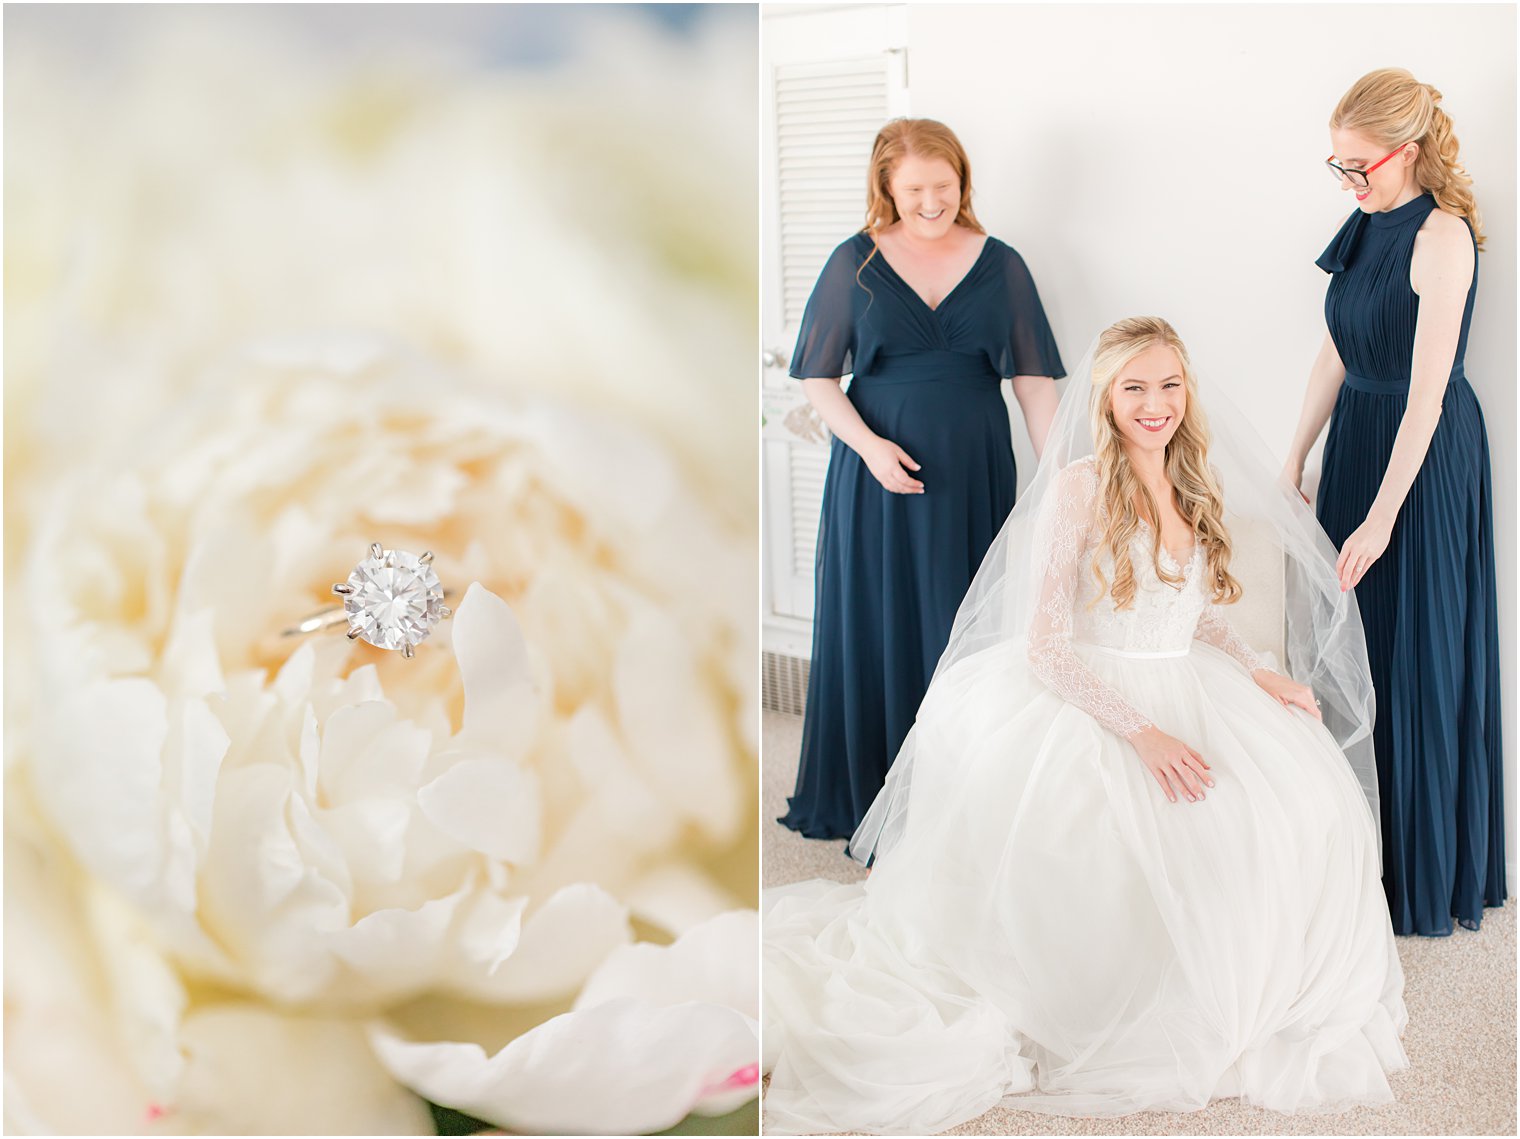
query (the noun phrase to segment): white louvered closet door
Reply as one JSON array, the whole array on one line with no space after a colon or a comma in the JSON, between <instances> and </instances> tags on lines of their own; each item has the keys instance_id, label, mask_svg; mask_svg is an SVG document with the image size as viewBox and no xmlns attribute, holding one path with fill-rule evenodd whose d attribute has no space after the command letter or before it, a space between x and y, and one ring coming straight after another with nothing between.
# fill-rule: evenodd
<instances>
[{"instance_id":1,"label":"white louvered closet door","mask_svg":"<svg viewBox=\"0 0 1520 1139\"><path fill-rule=\"evenodd\" d=\"M887 119L907 113L905 11L903 5L869 5L822 11L802 5L771 5L762 13L762 241L763 431L765 650L795 656L810 654L814 562L820 503L829 450L827 430L807 403L799 383L786 375L805 303L830 251L863 224L868 161L873 137Z\"/></svg>"}]
</instances>

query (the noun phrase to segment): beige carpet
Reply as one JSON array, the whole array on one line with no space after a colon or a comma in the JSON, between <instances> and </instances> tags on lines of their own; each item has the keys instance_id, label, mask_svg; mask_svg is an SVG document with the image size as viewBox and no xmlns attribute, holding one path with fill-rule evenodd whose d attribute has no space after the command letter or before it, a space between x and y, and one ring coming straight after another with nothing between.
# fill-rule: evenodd
<instances>
[{"instance_id":1,"label":"beige carpet","mask_svg":"<svg viewBox=\"0 0 1520 1139\"><path fill-rule=\"evenodd\" d=\"M1410 1019L1404 1043L1412 1066L1390 1078L1397 1103L1378 1109L1358 1109L1338 1115L1282 1115L1226 1100L1193 1114L1143 1113L1116 1120L1069 1119L996 1108L950 1132L967 1135L1185 1135L1516 1135L1516 931L1513 904L1488 912L1480 932L1457 930L1449 939L1399 938L1400 955L1406 974L1406 1001ZM864 873L843 854L844 842L807 841L771 821L782 813L794 782L801 731L799 718L766 712L763 729L763 881L767 887L817 876L849 881Z\"/></svg>"}]
</instances>

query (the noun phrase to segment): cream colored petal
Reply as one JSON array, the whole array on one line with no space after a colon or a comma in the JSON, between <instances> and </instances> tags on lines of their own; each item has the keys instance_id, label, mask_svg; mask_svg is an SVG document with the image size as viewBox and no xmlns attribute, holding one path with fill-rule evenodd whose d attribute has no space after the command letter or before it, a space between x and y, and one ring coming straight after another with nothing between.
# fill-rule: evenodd
<instances>
[{"instance_id":1,"label":"cream colored petal","mask_svg":"<svg viewBox=\"0 0 1520 1139\"><path fill-rule=\"evenodd\" d=\"M318 787L327 802L335 805L377 795L412 794L416 789L433 742L430 734L408 722L397 720L395 707L380 700L338 708L323 725L321 750L318 761Z\"/></svg>"},{"instance_id":2,"label":"cream colored petal","mask_svg":"<svg viewBox=\"0 0 1520 1139\"><path fill-rule=\"evenodd\" d=\"M478 991L490 993L491 999L544 1002L573 993L612 950L630 941L626 907L600 888L589 884L575 884L557 891L527 916L516 949Z\"/></svg>"},{"instance_id":3,"label":"cream colored petal","mask_svg":"<svg viewBox=\"0 0 1520 1139\"><path fill-rule=\"evenodd\" d=\"M467 741L498 751L512 759L519 759L537 729L540 699L534 685L528 653L519 624L506 603L477 582L471 584L453 619L453 645L464 687L465 703L461 736Z\"/></svg>"},{"instance_id":4,"label":"cream colored petal","mask_svg":"<svg viewBox=\"0 0 1520 1139\"><path fill-rule=\"evenodd\" d=\"M674 1005L689 1001L699 1001L732 1007L751 1019L758 1019L759 953L759 916L755 910L735 910L718 916L688 931L667 947L644 943L620 947L608 956L588 980L573 1006L579 1011L621 997L634 997L660 1005Z\"/></svg>"},{"instance_id":5,"label":"cream colored petal","mask_svg":"<svg viewBox=\"0 0 1520 1139\"><path fill-rule=\"evenodd\" d=\"M477 758L460 758L418 792L417 801L432 824L467 847L493 859L521 866L531 863L539 852L541 803L536 775L500 756L483 755Z\"/></svg>"},{"instance_id":6,"label":"cream colored petal","mask_svg":"<svg viewBox=\"0 0 1520 1139\"><path fill-rule=\"evenodd\" d=\"M58 692L39 733L38 751L47 761L31 766L38 799L83 865L133 898L150 905L157 901L165 851L161 828L162 751L168 734L167 702L157 686L144 679L104 680L78 689Z\"/></svg>"},{"instance_id":7,"label":"cream colored petal","mask_svg":"<svg viewBox=\"0 0 1520 1139\"><path fill-rule=\"evenodd\" d=\"M177 978L119 901L83 880L69 860L13 816L25 794L10 784L6 787L5 870L5 1130L13 1134L133 1134L145 1128L147 1106L171 1090L180 1072L174 1034L186 999Z\"/></svg>"},{"instance_id":8,"label":"cream colored petal","mask_svg":"<svg viewBox=\"0 0 1520 1139\"><path fill-rule=\"evenodd\" d=\"M370 797L346 803L331 809L317 811L318 824L342 852L343 862L357 890L372 884L396 883L401 879L407 851L406 840L415 809L411 803L402 798Z\"/></svg>"},{"instance_id":9,"label":"cream colored petal","mask_svg":"<svg viewBox=\"0 0 1520 1139\"><path fill-rule=\"evenodd\" d=\"M430 1112L422 1101L391 1078L376 1060L361 1026L355 1021L286 1015L254 1005L237 1003L210 1007L187 1015L181 1032L187 1065L180 1091L161 1124L181 1134L356 1135L435 1134Z\"/></svg>"},{"instance_id":10,"label":"cream colored petal","mask_svg":"<svg viewBox=\"0 0 1520 1139\"><path fill-rule=\"evenodd\" d=\"M190 610L182 605L176 614L157 669L157 678L167 692L180 696L201 696L222 690L225 684L214 635L214 613L208 608Z\"/></svg>"},{"instance_id":11,"label":"cream colored petal","mask_svg":"<svg viewBox=\"0 0 1520 1139\"><path fill-rule=\"evenodd\" d=\"M672 860L658 865L620 890L620 894L636 918L666 931L673 936L679 936L724 912L742 907L744 900L719 884L702 868L689 862Z\"/></svg>"},{"instance_id":12,"label":"cream colored petal","mask_svg":"<svg viewBox=\"0 0 1520 1139\"><path fill-rule=\"evenodd\" d=\"M522 917L527 905L527 898L505 898L490 889L483 888L476 891L466 906L461 920L455 945L458 958L458 971L448 980L452 988L462 991L472 991L476 979L493 975L516 950L521 937Z\"/></svg>"},{"instance_id":13,"label":"cream colored petal","mask_svg":"<svg viewBox=\"0 0 1520 1139\"><path fill-rule=\"evenodd\" d=\"M461 905L471 891L469 887L427 902L413 910L385 909L367 915L349 927L329 935L328 943L336 954L365 981L364 991L375 998L392 1001L417 993L447 977L446 965L451 957L451 934Z\"/></svg>"},{"instance_id":14,"label":"cream colored petal","mask_svg":"<svg viewBox=\"0 0 1520 1139\"><path fill-rule=\"evenodd\" d=\"M732 1009L697 1002L664 1008L625 997L595 1007L555 1017L515 1040L491 1057L478 1044L407 1042L381 1026L371 1029L371 1039L381 1063L400 1081L430 1099L516 1131L532 1134L638 1134L669 1128L699 1107L708 1111L754 1097L753 1080L736 1090L729 1082L755 1064L758 1049L754 1023Z\"/></svg>"},{"instance_id":15,"label":"cream colored petal","mask_svg":"<svg viewBox=\"0 0 1520 1139\"><path fill-rule=\"evenodd\" d=\"M349 883L340 852L314 823L302 801L292 793L293 772L265 763L223 772L203 876L201 917L204 924L240 960L253 982L265 991L292 1000L305 1000L322 991L334 966L320 936L349 925Z\"/></svg>"},{"instance_id":16,"label":"cream colored petal","mask_svg":"<svg viewBox=\"0 0 1520 1139\"><path fill-rule=\"evenodd\" d=\"M602 711L589 703L579 708L569 722L567 737L569 758L586 794L595 802L601 821L628 854L638 851L657 851L669 845L679 834L681 819L664 797L657 794L651 780L635 767Z\"/></svg>"},{"instance_id":17,"label":"cream colored petal","mask_svg":"<svg viewBox=\"0 0 1520 1139\"><path fill-rule=\"evenodd\" d=\"M230 738L204 699L189 699L175 702L171 707L170 731L165 753L165 787L168 798L183 812L200 850L204 850L211 826L217 781L222 760L230 744Z\"/></svg>"},{"instance_id":18,"label":"cream colored petal","mask_svg":"<svg viewBox=\"0 0 1520 1139\"><path fill-rule=\"evenodd\" d=\"M741 813L746 796L729 737L709 681L702 673L688 644L670 617L650 609L638 616L618 647L614 684L618 721L629 749L662 797L710 838L720 841L733 836L742 824Z\"/></svg>"}]
</instances>

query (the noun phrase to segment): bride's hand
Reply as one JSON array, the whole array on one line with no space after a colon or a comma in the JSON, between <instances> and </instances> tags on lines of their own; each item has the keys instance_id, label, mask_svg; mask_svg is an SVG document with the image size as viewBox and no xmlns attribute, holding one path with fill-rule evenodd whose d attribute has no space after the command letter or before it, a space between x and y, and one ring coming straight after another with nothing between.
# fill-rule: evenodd
<instances>
[{"instance_id":1,"label":"bride's hand","mask_svg":"<svg viewBox=\"0 0 1520 1139\"><path fill-rule=\"evenodd\" d=\"M1170 801L1176 802L1179 791L1190 803L1205 798L1204 785L1214 786L1209 766L1199 754L1177 739L1166 734L1153 726L1149 726L1129 738L1146 767L1157 781Z\"/></svg>"},{"instance_id":2,"label":"bride's hand","mask_svg":"<svg viewBox=\"0 0 1520 1139\"><path fill-rule=\"evenodd\" d=\"M1322 722L1322 713L1311 689L1306 685L1298 683L1290 678L1264 668L1253 671L1252 677L1258 686L1286 707L1295 706L1301 708Z\"/></svg>"}]
</instances>

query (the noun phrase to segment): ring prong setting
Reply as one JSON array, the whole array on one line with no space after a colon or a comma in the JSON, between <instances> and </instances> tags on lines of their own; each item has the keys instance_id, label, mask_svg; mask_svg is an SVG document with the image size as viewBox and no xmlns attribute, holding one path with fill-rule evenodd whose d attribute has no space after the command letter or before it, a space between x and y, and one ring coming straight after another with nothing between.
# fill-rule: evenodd
<instances>
[{"instance_id":1,"label":"ring prong setting","mask_svg":"<svg viewBox=\"0 0 1520 1139\"><path fill-rule=\"evenodd\" d=\"M404 659L414 658L416 645L427 638L438 621L451 617L453 611L443 603L445 594L433 565L433 551L426 551L420 556L401 550L387 550L378 541L369 545L368 556L356 566L346 582L333 585L334 592L344 597L343 608L349 624L349 640L361 639L382 649L400 650Z\"/></svg>"}]
</instances>

